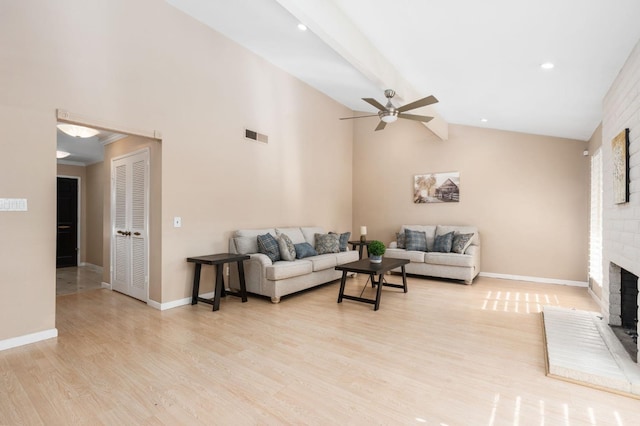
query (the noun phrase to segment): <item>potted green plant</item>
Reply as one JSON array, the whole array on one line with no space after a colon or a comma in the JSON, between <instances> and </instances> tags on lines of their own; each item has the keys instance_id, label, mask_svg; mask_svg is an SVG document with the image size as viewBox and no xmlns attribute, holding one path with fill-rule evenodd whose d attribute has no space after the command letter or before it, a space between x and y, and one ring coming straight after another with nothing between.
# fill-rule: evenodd
<instances>
[{"instance_id":1,"label":"potted green plant","mask_svg":"<svg viewBox=\"0 0 640 426\"><path fill-rule=\"evenodd\" d=\"M371 263L381 263L382 259L382 255L385 253L386 249L385 245L381 241L373 240L368 245L368 251L369 259Z\"/></svg>"}]
</instances>

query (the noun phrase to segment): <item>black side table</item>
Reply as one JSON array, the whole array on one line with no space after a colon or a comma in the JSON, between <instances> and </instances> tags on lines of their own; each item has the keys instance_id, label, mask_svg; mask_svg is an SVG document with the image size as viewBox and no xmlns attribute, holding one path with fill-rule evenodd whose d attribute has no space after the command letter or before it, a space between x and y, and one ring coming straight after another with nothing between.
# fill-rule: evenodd
<instances>
[{"instance_id":1,"label":"black side table","mask_svg":"<svg viewBox=\"0 0 640 426\"><path fill-rule=\"evenodd\" d=\"M195 270L192 293L192 299L191 304L194 305L199 301L213 305L213 311L219 310L220 298L226 294L241 297L243 303L247 301L246 287L243 264L243 261L251 258L247 255L224 253L217 254L187 258L187 262L195 263ZM199 292L201 269L203 264L216 266L215 294L213 299L208 299L199 297ZM227 292L224 290L223 269L223 264L233 262L237 262L239 275L240 287L240 292Z\"/></svg>"},{"instance_id":2,"label":"black side table","mask_svg":"<svg viewBox=\"0 0 640 426\"><path fill-rule=\"evenodd\" d=\"M359 240L354 240L352 241L348 241L348 243L352 245L352 250L355 250L357 246L358 248L359 255L359 259L363 259L363 249L366 248L367 250L367 257L369 256L368 251L368 245L374 240L367 240L363 241Z\"/></svg>"}]
</instances>

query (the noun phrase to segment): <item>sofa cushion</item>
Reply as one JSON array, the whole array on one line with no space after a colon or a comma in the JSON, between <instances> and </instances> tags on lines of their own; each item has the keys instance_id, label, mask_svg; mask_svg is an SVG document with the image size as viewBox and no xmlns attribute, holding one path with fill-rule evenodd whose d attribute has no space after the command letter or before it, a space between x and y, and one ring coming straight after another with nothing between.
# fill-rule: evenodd
<instances>
[{"instance_id":1,"label":"sofa cushion","mask_svg":"<svg viewBox=\"0 0 640 426\"><path fill-rule=\"evenodd\" d=\"M340 250L339 235L330 233L328 234L315 234L315 248L318 254L334 253L338 253Z\"/></svg>"},{"instance_id":2,"label":"sofa cushion","mask_svg":"<svg viewBox=\"0 0 640 426\"><path fill-rule=\"evenodd\" d=\"M315 247L315 235L316 233L320 234L324 234L326 232L320 227L301 227L300 229L304 236L306 242L310 244L313 247Z\"/></svg>"},{"instance_id":3,"label":"sofa cushion","mask_svg":"<svg viewBox=\"0 0 640 426\"><path fill-rule=\"evenodd\" d=\"M474 233L474 237L472 238L471 245L479 245L480 243L478 231L477 227L473 226L468 226L446 225L438 225L436 231L435 235L442 235L451 232L462 234Z\"/></svg>"},{"instance_id":4,"label":"sofa cushion","mask_svg":"<svg viewBox=\"0 0 640 426\"><path fill-rule=\"evenodd\" d=\"M346 263L353 262L359 260L359 255L358 251L352 250L351 251L347 251L334 254L335 258L336 256L337 265L341 265Z\"/></svg>"},{"instance_id":5,"label":"sofa cushion","mask_svg":"<svg viewBox=\"0 0 640 426\"><path fill-rule=\"evenodd\" d=\"M405 247L407 250L420 251L427 252L427 245L426 236L425 232L421 231L417 231L409 229L405 229Z\"/></svg>"},{"instance_id":6,"label":"sofa cushion","mask_svg":"<svg viewBox=\"0 0 640 426\"><path fill-rule=\"evenodd\" d=\"M277 228L275 229L277 237L283 234L288 236L294 244L302 243L306 241L304 235L299 227L289 227L287 228Z\"/></svg>"},{"instance_id":7,"label":"sofa cushion","mask_svg":"<svg viewBox=\"0 0 640 426\"><path fill-rule=\"evenodd\" d=\"M302 259L306 257L314 256L318 254L316 251L309 243L305 242L306 243L294 244L294 245L296 252L296 258L298 259Z\"/></svg>"},{"instance_id":8,"label":"sofa cushion","mask_svg":"<svg viewBox=\"0 0 640 426\"><path fill-rule=\"evenodd\" d=\"M266 255L270 258L273 263L281 259L279 246L277 241L272 234L268 233L263 235L258 235L257 238L258 251Z\"/></svg>"},{"instance_id":9,"label":"sofa cushion","mask_svg":"<svg viewBox=\"0 0 640 426\"><path fill-rule=\"evenodd\" d=\"M464 254L450 253L429 252L425 254L425 261L427 264L442 265L450 266L469 267L474 267L473 256Z\"/></svg>"},{"instance_id":10,"label":"sofa cushion","mask_svg":"<svg viewBox=\"0 0 640 426\"><path fill-rule=\"evenodd\" d=\"M295 260L297 261L289 262L283 261L277 262L272 265L265 268L266 276L267 280L279 280L308 274L312 272L313 266L311 262L307 260Z\"/></svg>"},{"instance_id":11,"label":"sofa cushion","mask_svg":"<svg viewBox=\"0 0 640 426\"><path fill-rule=\"evenodd\" d=\"M307 258L306 260L312 262L313 266L313 272L317 271L333 268L337 265L337 259L335 254L330 253L326 254L321 254Z\"/></svg>"},{"instance_id":12,"label":"sofa cushion","mask_svg":"<svg viewBox=\"0 0 640 426\"><path fill-rule=\"evenodd\" d=\"M435 237L436 233L436 225L403 225L401 228L401 232L409 229L417 231L421 231L425 232L426 237L427 241L427 251L432 251Z\"/></svg>"},{"instance_id":13,"label":"sofa cushion","mask_svg":"<svg viewBox=\"0 0 640 426\"><path fill-rule=\"evenodd\" d=\"M234 237L234 243L236 248L236 252L240 254L258 253L257 236L242 236L240 237Z\"/></svg>"},{"instance_id":14,"label":"sofa cushion","mask_svg":"<svg viewBox=\"0 0 640 426\"><path fill-rule=\"evenodd\" d=\"M425 252L421 251L410 251L403 249L394 249L390 248L386 250L386 251L384 256L388 258L399 259L405 259L415 263L425 263Z\"/></svg>"},{"instance_id":15,"label":"sofa cushion","mask_svg":"<svg viewBox=\"0 0 640 426\"><path fill-rule=\"evenodd\" d=\"M451 252L463 254L469 246L474 235L473 232L469 234L454 234Z\"/></svg>"},{"instance_id":16,"label":"sofa cushion","mask_svg":"<svg viewBox=\"0 0 640 426\"><path fill-rule=\"evenodd\" d=\"M404 231L402 232L396 233L396 244L397 248L404 249L405 247L406 242L405 237L405 233ZM425 240L426 238L426 233L425 235Z\"/></svg>"},{"instance_id":17,"label":"sofa cushion","mask_svg":"<svg viewBox=\"0 0 640 426\"><path fill-rule=\"evenodd\" d=\"M295 260L296 256L296 252L295 247L288 235L283 233L279 235L277 239L282 260L291 261Z\"/></svg>"}]
</instances>

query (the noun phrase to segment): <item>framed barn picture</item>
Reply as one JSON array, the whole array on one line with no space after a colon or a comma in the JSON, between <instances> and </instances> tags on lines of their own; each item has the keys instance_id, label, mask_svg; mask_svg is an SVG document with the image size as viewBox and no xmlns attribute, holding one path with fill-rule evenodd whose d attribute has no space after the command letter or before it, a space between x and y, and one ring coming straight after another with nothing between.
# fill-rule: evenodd
<instances>
[{"instance_id":1,"label":"framed barn picture","mask_svg":"<svg viewBox=\"0 0 640 426\"><path fill-rule=\"evenodd\" d=\"M627 128L614 137L612 141L613 180L613 193L614 203L617 204L625 203L629 201L629 129Z\"/></svg>"},{"instance_id":2,"label":"framed barn picture","mask_svg":"<svg viewBox=\"0 0 640 426\"><path fill-rule=\"evenodd\" d=\"M431 173L414 176L414 203L432 203L459 202L460 190L460 176L459 172L449 172L447 173Z\"/></svg>"}]
</instances>

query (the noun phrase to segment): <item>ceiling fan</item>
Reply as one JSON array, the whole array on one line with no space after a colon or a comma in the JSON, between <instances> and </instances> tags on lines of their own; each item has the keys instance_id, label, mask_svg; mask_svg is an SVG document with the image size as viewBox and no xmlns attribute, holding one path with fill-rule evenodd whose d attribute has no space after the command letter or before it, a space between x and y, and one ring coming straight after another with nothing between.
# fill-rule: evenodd
<instances>
[{"instance_id":1,"label":"ceiling fan","mask_svg":"<svg viewBox=\"0 0 640 426\"><path fill-rule=\"evenodd\" d=\"M378 114L362 116L340 118L340 120L352 119L379 116L381 121L375 129L375 131L384 129L387 124L395 121L399 118L407 119L424 122L428 122L434 118L432 117L404 113L407 111L439 102L434 96L429 96L397 108L392 104L391 100L395 95L395 90L387 89L384 93L386 98L388 99L386 106L384 106L376 100L372 98L361 98L366 102L375 107L379 110Z\"/></svg>"}]
</instances>

